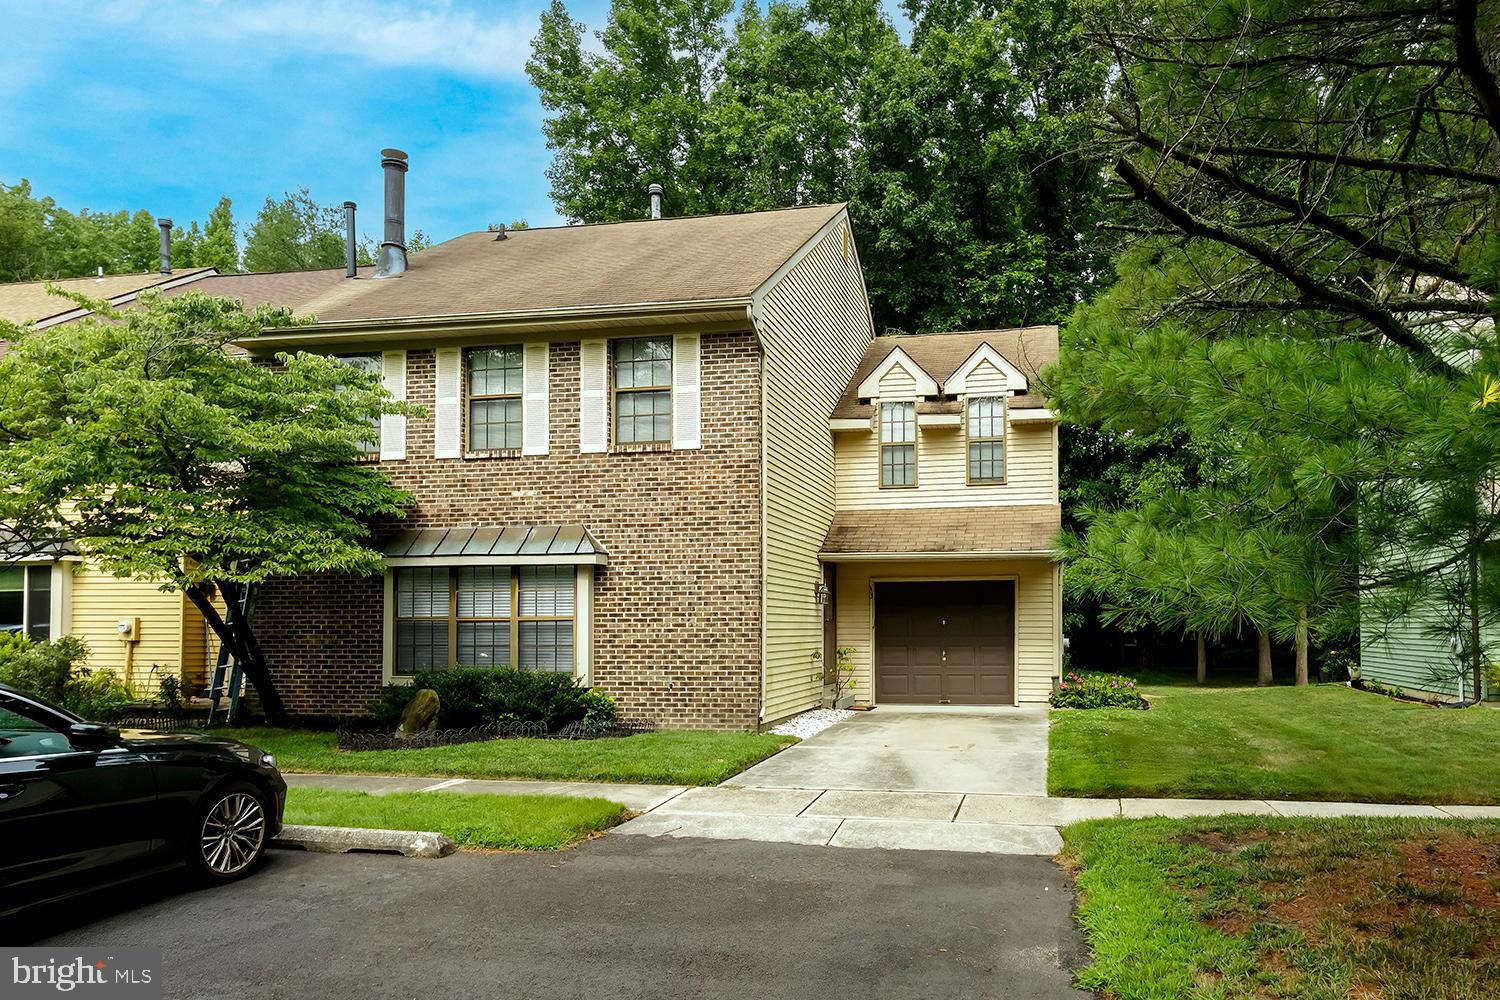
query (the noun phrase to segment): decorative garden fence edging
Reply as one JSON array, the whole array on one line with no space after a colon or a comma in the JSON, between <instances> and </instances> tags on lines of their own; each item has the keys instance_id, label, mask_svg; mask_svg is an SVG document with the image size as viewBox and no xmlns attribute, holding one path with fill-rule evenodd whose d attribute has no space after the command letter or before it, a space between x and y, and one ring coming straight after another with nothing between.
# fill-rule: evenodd
<instances>
[{"instance_id":1,"label":"decorative garden fence edging","mask_svg":"<svg viewBox=\"0 0 1500 1000\"><path fill-rule=\"evenodd\" d=\"M425 731L412 734L398 735L388 730L364 728L358 722L340 726L336 733L336 749L355 752L381 750L427 748L500 739L526 738L580 740L637 735L656 731L656 725L647 722L624 720L605 730L592 732L579 721L571 722L554 732L541 722L508 722L473 727Z\"/></svg>"}]
</instances>

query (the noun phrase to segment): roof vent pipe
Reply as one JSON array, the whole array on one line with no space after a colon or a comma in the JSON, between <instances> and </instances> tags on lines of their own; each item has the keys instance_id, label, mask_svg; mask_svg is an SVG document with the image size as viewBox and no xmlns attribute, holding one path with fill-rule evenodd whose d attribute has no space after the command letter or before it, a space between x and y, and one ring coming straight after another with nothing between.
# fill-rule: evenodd
<instances>
[{"instance_id":1,"label":"roof vent pipe","mask_svg":"<svg viewBox=\"0 0 1500 1000\"><path fill-rule=\"evenodd\" d=\"M171 231L173 224L169 218L162 218L157 220L157 224L160 230L160 273L164 275L171 274Z\"/></svg>"},{"instance_id":2,"label":"roof vent pipe","mask_svg":"<svg viewBox=\"0 0 1500 1000\"><path fill-rule=\"evenodd\" d=\"M343 204L345 228L345 247L346 277L353 278L357 276L356 217L356 202L346 200Z\"/></svg>"},{"instance_id":3,"label":"roof vent pipe","mask_svg":"<svg viewBox=\"0 0 1500 1000\"><path fill-rule=\"evenodd\" d=\"M384 174L384 232L379 251L375 278L398 276L407 270L407 255L404 237L405 232L404 199L405 191L404 178L408 168L407 154L399 149L388 148L381 150L381 164Z\"/></svg>"},{"instance_id":4,"label":"roof vent pipe","mask_svg":"<svg viewBox=\"0 0 1500 1000\"><path fill-rule=\"evenodd\" d=\"M652 219L660 219L662 214L662 200L663 188L661 184L657 183L653 183L649 185L648 190L650 197L650 213L649 217Z\"/></svg>"}]
</instances>

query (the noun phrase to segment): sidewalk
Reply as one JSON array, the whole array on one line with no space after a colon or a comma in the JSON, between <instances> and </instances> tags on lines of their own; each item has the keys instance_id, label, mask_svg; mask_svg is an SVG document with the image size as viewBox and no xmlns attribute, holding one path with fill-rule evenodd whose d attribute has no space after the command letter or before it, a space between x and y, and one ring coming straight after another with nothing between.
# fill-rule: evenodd
<instances>
[{"instance_id":1,"label":"sidewalk","mask_svg":"<svg viewBox=\"0 0 1500 1000\"><path fill-rule=\"evenodd\" d=\"M1035 795L973 794L907 791L858 791L748 786L685 788L673 786L352 775L286 774L289 786L356 789L377 794L399 791L574 795L609 798L643 814L615 830L622 835L750 840L823 846L1053 855L1063 847L1058 828L1080 820L1117 817L1245 815L1329 817L1402 816L1425 818L1500 818L1500 806L1430 805L1264 800L1054 798Z\"/></svg>"}]
</instances>

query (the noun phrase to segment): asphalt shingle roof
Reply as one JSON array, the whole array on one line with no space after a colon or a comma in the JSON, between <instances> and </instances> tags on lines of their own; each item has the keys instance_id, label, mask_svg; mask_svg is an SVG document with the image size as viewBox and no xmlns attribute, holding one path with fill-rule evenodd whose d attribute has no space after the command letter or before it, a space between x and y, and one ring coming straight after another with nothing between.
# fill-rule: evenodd
<instances>
[{"instance_id":1,"label":"asphalt shingle roof","mask_svg":"<svg viewBox=\"0 0 1500 1000\"><path fill-rule=\"evenodd\" d=\"M1050 550L1061 527L1061 506L1057 504L844 511L837 513L820 550L824 555L877 554L1038 552Z\"/></svg>"},{"instance_id":2,"label":"asphalt shingle roof","mask_svg":"<svg viewBox=\"0 0 1500 1000\"><path fill-rule=\"evenodd\" d=\"M1058 361L1058 330L1056 326L1035 326L1011 329L877 337L872 341L830 417L836 418L869 418L873 411L871 405L860 401L857 388L893 350L901 349L942 388L955 371L983 344L987 344L1019 369L1034 386L1038 371ZM1010 408L1044 408L1047 402L1039 393L1029 392L1009 399ZM939 401L929 405L941 407L943 402ZM938 408L929 412L944 412Z\"/></svg>"},{"instance_id":3,"label":"asphalt shingle roof","mask_svg":"<svg viewBox=\"0 0 1500 1000\"><path fill-rule=\"evenodd\" d=\"M397 277L343 282L305 305L322 322L352 322L656 303L690 302L747 298L845 207L841 204L732 215L665 219L509 231L503 241L486 231L466 234L411 255L407 272Z\"/></svg>"}]
</instances>

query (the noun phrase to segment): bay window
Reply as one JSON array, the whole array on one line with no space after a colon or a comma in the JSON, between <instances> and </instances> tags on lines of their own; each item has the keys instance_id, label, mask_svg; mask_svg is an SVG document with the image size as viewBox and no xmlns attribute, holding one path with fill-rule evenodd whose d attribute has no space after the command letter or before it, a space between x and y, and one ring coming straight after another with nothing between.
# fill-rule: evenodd
<instances>
[{"instance_id":1,"label":"bay window","mask_svg":"<svg viewBox=\"0 0 1500 1000\"><path fill-rule=\"evenodd\" d=\"M575 657L576 573L574 566L462 566L397 568L394 572L393 586L395 605L393 674L403 676L425 669L442 669L452 666L518 666L524 669L573 673Z\"/></svg>"}]
</instances>

